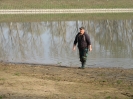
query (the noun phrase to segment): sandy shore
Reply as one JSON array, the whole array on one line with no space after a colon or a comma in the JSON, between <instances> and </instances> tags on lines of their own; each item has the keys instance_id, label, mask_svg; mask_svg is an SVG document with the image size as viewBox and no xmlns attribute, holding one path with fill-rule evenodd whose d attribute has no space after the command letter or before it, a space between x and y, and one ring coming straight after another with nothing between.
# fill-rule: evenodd
<instances>
[{"instance_id":1,"label":"sandy shore","mask_svg":"<svg viewBox=\"0 0 133 99\"><path fill-rule=\"evenodd\" d=\"M0 99L133 99L133 69L112 68L91 68L79 69L75 67L69 67L49 66L38 65L22 64L14 64L0 63Z\"/></svg>"}]
</instances>

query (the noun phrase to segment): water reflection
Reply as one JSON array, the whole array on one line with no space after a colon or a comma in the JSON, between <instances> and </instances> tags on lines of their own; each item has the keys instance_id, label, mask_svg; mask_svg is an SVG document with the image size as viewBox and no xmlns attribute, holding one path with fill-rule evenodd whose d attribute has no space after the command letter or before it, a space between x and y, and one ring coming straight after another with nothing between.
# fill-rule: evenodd
<instances>
[{"instance_id":1,"label":"water reflection","mask_svg":"<svg viewBox=\"0 0 133 99\"><path fill-rule=\"evenodd\" d=\"M133 56L133 20L90 20L86 21L59 21L37 22L29 22L22 23L18 22L14 23L0 23L0 60L12 62L21 62L49 64L57 64L71 66L80 66L80 63L78 57L78 50L75 52L72 51L73 41L77 33L80 26L84 26L86 29L91 38L93 49L93 51L89 53L88 62L87 64L90 68L90 66L97 67L97 66L102 67L106 66L107 67L118 67L133 68L133 64L132 60Z\"/></svg>"}]
</instances>

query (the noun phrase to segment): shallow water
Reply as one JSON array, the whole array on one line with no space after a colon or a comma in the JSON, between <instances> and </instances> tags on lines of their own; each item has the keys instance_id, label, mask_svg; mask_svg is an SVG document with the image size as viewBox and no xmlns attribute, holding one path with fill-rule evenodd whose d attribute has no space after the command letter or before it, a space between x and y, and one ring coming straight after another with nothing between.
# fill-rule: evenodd
<instances>
[{"instance_id":1,"label":"shallow water","mask_svg":"<svg viewBox=\"0 0 133 99\"><path fill-rule=\"evenodd\" d=\"M73 50L72 52L73 43L75 36L78 32L80 26L84 26L86 29L86 31L90 36L93 48L93 51L89 53L86 67L114 67L133 68L133 60L132 62L133 56L133 20L88 20L86 21L58 21L36 22L16 22L4 23L0 23L0 60L7 62L24 63L46 64L55 64L63 66L72 66L76 67L80 66L80 63L78 53L78 49L74 52Z\"/></svg>"}]
</instances>

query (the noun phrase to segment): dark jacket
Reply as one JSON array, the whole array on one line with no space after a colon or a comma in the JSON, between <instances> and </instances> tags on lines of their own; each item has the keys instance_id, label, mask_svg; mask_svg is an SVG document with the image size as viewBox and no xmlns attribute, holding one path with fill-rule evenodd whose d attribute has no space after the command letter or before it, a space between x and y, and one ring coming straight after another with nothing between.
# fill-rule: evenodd
<instances>
[{"instance_id":1,"label":"dark jacket","mask_svg":"<svg viewBox=\"0 0 133 99\"><path fill-rule=\"evenodd\" d=\"M77 34L74 41L74 45L76 45L78 41L78 46L79 49L88 48L89 45L91 45L91 43L89 35L85 32L82 36L80 33Z\"/></svg>"}]
</instances>

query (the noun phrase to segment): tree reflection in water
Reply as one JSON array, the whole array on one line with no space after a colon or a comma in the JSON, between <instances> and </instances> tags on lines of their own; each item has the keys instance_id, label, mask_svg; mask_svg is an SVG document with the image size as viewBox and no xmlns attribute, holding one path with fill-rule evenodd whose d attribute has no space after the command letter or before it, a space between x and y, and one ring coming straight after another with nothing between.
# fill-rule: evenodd
<instances>
[{"instance_id":1,"label":"tree reflection in water","mask_svg":"<svg viewBox=\"0 0 133 99\"><path fill-rule=\"evenodd\" d=\"M133 58L133 20L87 20L85 21L59 21L37 22L26 22L20 23L22 22L10 23L0 23L0 55L0 59L5 61L18 62L30 62L35 63L37 62L46 64L49 59L49 63L57 63L59 62L65 65L78 65L80 64L78 58L78 50L75 52L72 51L73 42L76 34L78 33L80 25L85 27L88 34L90 35L93 47L93 51L89 55L89 59L98 59L96 60L103 58ZM90 64L89 61L88 64Z\"/></svg>"}]
</instances>

